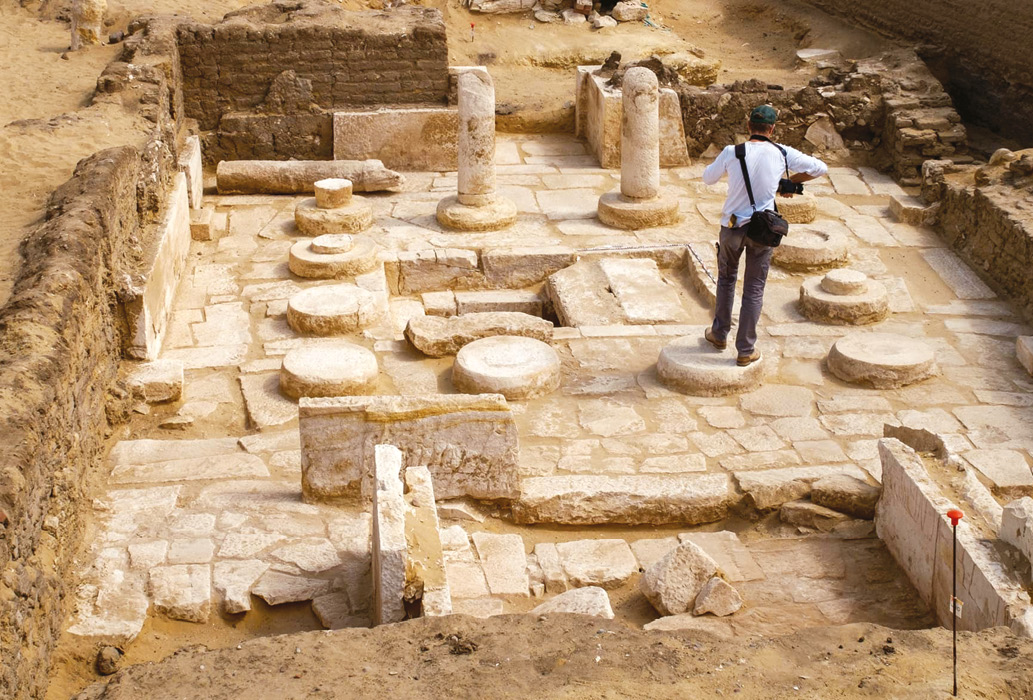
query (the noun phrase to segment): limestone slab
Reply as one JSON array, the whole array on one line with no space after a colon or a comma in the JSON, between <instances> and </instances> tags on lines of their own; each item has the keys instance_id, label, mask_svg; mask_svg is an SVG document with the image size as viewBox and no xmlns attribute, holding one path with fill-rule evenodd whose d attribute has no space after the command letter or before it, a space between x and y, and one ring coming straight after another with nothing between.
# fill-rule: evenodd
<instances>
[{"instance_id":1,"label":"limestone slab","mask_svg":"<svg viewBox=\"0 0 1033 700\"><path fill-rule=\"evenodd\" d=\"M252 587L251 593L260 597L270 605L277 605L310 600L329 591L332 583L327 580L310 578L269 570L264 573Z\"/></svg>"},{"instance_id":2,"label":"limestone slab","mask_svg":"<svg viewBox=\"0 0 1033 700\"><path fill-rule=\"evenodd\" d=\"M520 523L556 523L583 525L609 523L638 524L661 524L676 523L699 524L721 520L727 515L729 507L738 500L729 476L722 474L693 474L675 477L647 475L611 476L580 475L527 478L522 481L520 497L512 503L514 519Z\"/></svg>"},{"instance_id":3,"label":"limestone slab","mask_svg":"<svg viewBox=\"0 0 1033 700\"><path fill-rule=\"evenodd\" d=\"M245 612L251 609L250 591L253 585L269 568L269 563L255 559L236 561L220 561L215 563L213 571L213 587L221 599L222 612L229 614L233 614Z\"/></svg>"},{"instance_id":4,"label":"limestone slab","mask_svg":"<svg viewBox=\"0 0 1033 700\"><path fill-rule=\"evenodd\" d=\"M608 287L616 298L624 314L626 322L632 324L649 324L672 323L687 321L687 317L676 290L663 279L655 261L651 259L606 259L598 263L608 283Z\"/></svg>"},{"instance_id":5,"label":"limestone slab","mask_svg":"<svg viewBox=\"0 0 1033 700\"><path fill-rule=\"evenodd\" d=\"M280 392L280 375L276 373L263 373L259 374L242 375L238 378L242 391L249 424L253 427L262 430L278 427L296 420L298 416L297 406Z\"/></svg>"},{"instance_id":6,"label":"limestone slab","mask_svg":"<svg viewBox=\"0 0 1033 700\"><path fill-rule=\"evenodd\" d=\"M734 582L765 579L765 574L747 547L743 544L735 533L727 531L699 532L681 533L678 537L679 542L692 541L716 561L725 579Z\"/></svg>"},{"instance_id":7,"label":"limestone slab","mask_svg":"<svg viewBox=\"0 0 1033 700\"><path fill-rule=\"evenodd\" d=\"M477 531L472 537L490 590L493 595L523 597L529 597L529 583L526 566L526 556L522 538L517 534L497 535Z\"/></svg>"},{"instance_id":8,"label":"limestone slab","mask_svg":"<svg viewBox=\"0 0 1033 700\"><path fill-rule=\"evenodd\" d=\"M160 403L179 399L183 390L183 365L180 361L166 359L143 363L133 368L127 378L127 385L135 397L148 403Z\"/></svg>"},{"instance_id":9,"label":"limestone slab","mask_svg":"<svg viewBox=\"0 0 1033 700\"><path fill-rule=\"evenodd\" d=\"M996 493L1022 495L1033 494L1033 473L1026 458L1019 451L999 449L981 449L964 452L964 458L989 480L992 488Z\"/></svg>"},{"instance_id":10,"label":"limestone slab","mask_svg":"<svg viewBox=\"0 0 1033 700\"><path fill-rule=\"evenodd\" d=\"M448 107L422 107L408 106L404 108L381 108L370 111L353 111L335 112L333 118L334 142L334 158L340 160L357 160L376 159L384 163L386 167L404 171L455 171L458 163L457 143L459 118L457 109Z\"/></svg>"},{"instance_id":11,"label":"limestone slab","mask_svg":"<svg viewBox=\"0 0 1033 700\"><path fill-rule=\"evenodd\" d=\"M518 312L538 317L542 317L543 309L543 301L537 293L531 291L517 290L491 290L487 291L464 291L456 292L453 297L453 304L454 310L452 314L434 314L444 316L458 314L462 315L481 312ZM423 299L426 307L426 298Z\"/></svg>"},{"instance_id":12,"label":"limestone slab","mask_svg":"<svg viewBox=\"0 0 1033 700\"><path fill-rule=\"evenodd\" d=\"M418 316L411 318L406 326L405 334L410 343L424 354L434 357L456 354L469 343L494 336L516 336L535 339L545 343L552 341L553 327L551 322L525 313L513 311L467 313L452 317Z\"/></svg>"},{"instance_id":13,"label":"limestone slab","mask_svg":"<svg viewBox=\"0 0 1033 700\"><path fill-rule=\"evenodd\" d=\"M260 458L250 454L238 453L133 464L117 464L111 472L111 482L117 484L189 481L213 479L258 478L269 476L268 468Z\"/></svg>"},{"instance_id":14,"label":"limestone slab","mask_svg":"<svg viewBox=\"0 0 1033 700\"><path fill-rule=\"evenodd\" d=\"M945 248L933 248L921 251L922 256L959 299L966 300L984 300L995 299L997 295L953 252Z\"/></svg>"},{"instance_id":15,"label":"limestone slab","mask_svg":"<svg viewBox=\"0 0 1033 700\"><path fill-rule=\"evenodd\" d=\"M742 409L756 415L775 418L788 417L804 417L810 415L815 404L815 398L813 392L805 388L785 385L768 385L741 397L740 404Z\"/></svg>"},{"instance_id":16,"label":"limestone slab","mask_svg":"<svg viewBox=\"0 0 1033 700\"><path fill-rule=\"evenodd\" d=\"M372 564L373 598L372 621L374 625L399 622L405 618L404 601L407 576L406 508L400 471L402 467L402 454L395 446L380 444L375 447L372 525Z\"/></svg>"},{"instance_id":17,"label":"limestone slab","mask_svg":"<svg viewBox=\"0 0 1033 700\"><path fill-rule=\"evenodd\" d=\"M811 492L813 483L824 477L838 475L847 475L865 481L865 472L853 465L824 465L822 466L794 467L786 468L735 472L734 476L740 488L754 507L763 512L779 507L784 503L802 498Z\"/></svg>"},{"instance_id":18,"label":"limestone slab","mask_svg":"<svg viewBox=\"0 0 1033 700\"><path fill-rule=\"evenodd\" d=\"M625 319L624 313L616 297L607 290L609 282L598 262L581 261L550 276L546 286L546 290L561 324L565 326L598 326L614 324L623 324Z\"/></svg>"},{"instance_id":19,"label":"limestone slab","mask_svg":"<svg viewBox=\"0 0 1033 700\"><path fill-rule=\"evenodd\" d=\"M640 590L661 615L674 615L692 610L697 597L705 585L718 571L718 564L693 542L684 542L646 570L640 582Z\"/></svg>"},{"instance_id":20,"label":"limestone slab","mask_svg":"<svg viewBox=\"0 0 1033 700\"><path fill-rule=\"evenodd\" d=\"M300 403L303 453L302 485L307 498L317 499L353 498L370 491L361 484L370 478L373 445L393 444L405 451L407 461L428 466L432 473L437 497L444 499L468 496L490 500L515 497L517 489L517 435L515 423L504 398L498 395L455 396L369 397L343 397L328 399L302 399Z\"/></svg>"},{"instance_id":21,"label":"limestone slab","mask_svg":"<svg viewBox=\"0 0 1033 700\"><path fill-rule=\"evenodd\" d=\"M210 612L211 586L211 574L209 565L175 565L154 567L150 572L150 593L155 609L171 619L202 623L207 622Z\"/></svg>"},{"instance_id":22,"label":"limestone slab","mask_svg":"<svg viewBox=\"0 0 1033 700\"><path fill-rule=\"evenodd\" d=\"M627 542L622 539L591 539L557 543L556 547L566 578L574 587L597 586L606 589L620 588L633 574L638 573L638 563Z\"/></svg>"},{"instance_id":23,"label":"limestone slab","mask_svg":"<svg viewBox=\"0 0 1033 700\"><path fill-rule=\"evenodd\" d=\"M529 613L541 615L556 613L564 613L585 615L607 619L613 619L614 615L607 592L602 588L595 586L589 586L562 593L542 604L532 609Z\"/></svg>"}]
</instances>

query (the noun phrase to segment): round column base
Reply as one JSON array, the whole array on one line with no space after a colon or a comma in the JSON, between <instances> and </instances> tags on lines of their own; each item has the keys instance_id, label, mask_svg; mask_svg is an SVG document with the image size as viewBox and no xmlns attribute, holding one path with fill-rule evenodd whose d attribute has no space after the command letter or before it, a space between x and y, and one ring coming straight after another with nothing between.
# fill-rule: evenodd
<instances>
[{"instance_id":1,"label":"round column base","mask_svg":"<svg viewBox=\"0 0 1033 700\"><path fill-rule=\"evenodd\" d=\"M372 206L366 201L354 196L349 203L338 208L324 209L317 207L315 198L308 198L298 203L295 210L295 224L300 233L312 236L345 233L359 233L369 228L373 222Z\"/></svg>"},{"instance_id":2,"label":"round column base","mask_svg":"<svg viewBox=\"0 0 1033 700\"><path fill-rule=\"evenodd\" d=\"M626 230L634 230L673 225L679 220L679 204L677 199L662 193L656 198L643 200L633 200L625 197L617 191L603 194L599 200L597 213L600 221L609 226Z\"/></svg>"},{"instance_id":3,"label":"round column base","mask_svg":"<svg viewBox=\"0 0 1033 700\"><path fill-rule=\"evenodd\" d=\"M483 206L471 206L460 203L456 194L440 200L436 213L437 220L442 226L453 230L475 232L500 230L511 226L517 220L517 208L514 202L507 198L498 196L490 203Z\"/></svg>"}]
</instances>

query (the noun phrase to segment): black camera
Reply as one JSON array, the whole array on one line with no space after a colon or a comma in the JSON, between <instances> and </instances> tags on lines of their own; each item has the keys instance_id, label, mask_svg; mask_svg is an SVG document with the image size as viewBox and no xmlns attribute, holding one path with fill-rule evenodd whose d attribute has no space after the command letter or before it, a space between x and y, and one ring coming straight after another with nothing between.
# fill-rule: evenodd
<instances>
[{"instance_id":1,"label":"black camera","mask_svg":"<svg viewBox=\"0 0 1033 700\"><path fill-rule=\"evenodd\" d=\"M803 194L804 190L804 186L803 183L797 183L787 178L780 178L778 188L778 193L784 195L793 194L791 195L799 194Z\"/></svg>"}]
</instances>

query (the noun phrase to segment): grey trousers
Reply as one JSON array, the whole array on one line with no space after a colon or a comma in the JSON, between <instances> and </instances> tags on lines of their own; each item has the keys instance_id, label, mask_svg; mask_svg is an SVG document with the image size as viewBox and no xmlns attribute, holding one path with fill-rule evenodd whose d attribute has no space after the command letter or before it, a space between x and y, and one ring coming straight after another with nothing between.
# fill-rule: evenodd
<instances>
[{"instance_id":1,"label":"grey trousers","mask_svg":"<svg viewBox=\"0 0 1033 700\"><path fill-rule=\"evenodd\" d=\"M745 275L743 281L743 294L735 345L739 356L751 355L754 350L757 338L756 328L762 309L764 292L773 248L757 243L746 237L746 225L735 228L722 227L720 233L720 248L718 258L718 274L715 317L712 327L712 334L717 341L726 341L731 329L733 305L740 258L746 252Z\"/></svg>"}]
</instances>

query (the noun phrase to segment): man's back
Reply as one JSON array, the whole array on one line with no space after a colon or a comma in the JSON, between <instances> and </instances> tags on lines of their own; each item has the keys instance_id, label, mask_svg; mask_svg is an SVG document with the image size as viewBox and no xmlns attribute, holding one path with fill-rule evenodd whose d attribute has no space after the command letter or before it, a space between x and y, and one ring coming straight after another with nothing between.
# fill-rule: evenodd
<instances>
[{"instance_id":1,"label":"man's back","mask_svg":"<svg viewBox=\"0 0 1033 700\"><path fill-rule=\"evenodd\" d=\"M757 211L773 210L779 180L785 176L787 159L789 171L803 172L817 178L827 172L827 167L822 161L804 154L792 147L782 146L786 153L785 159L774 143L762 141L750 141L745 144L747 166L755 199ZM744 222L750 218L753 211L745 186L739 161L735 156L735 146L727 146L713 163L704 170L703 179L706 184L715 184L724 174L728 175L728 192L722 213L722 225L729 226L731 215L735 215L738 222Z\"/></svg>"}]
</instances>

